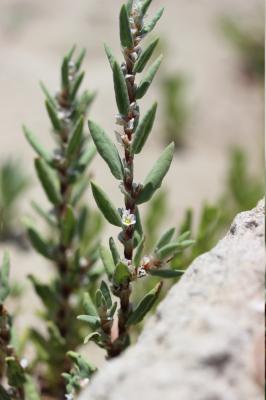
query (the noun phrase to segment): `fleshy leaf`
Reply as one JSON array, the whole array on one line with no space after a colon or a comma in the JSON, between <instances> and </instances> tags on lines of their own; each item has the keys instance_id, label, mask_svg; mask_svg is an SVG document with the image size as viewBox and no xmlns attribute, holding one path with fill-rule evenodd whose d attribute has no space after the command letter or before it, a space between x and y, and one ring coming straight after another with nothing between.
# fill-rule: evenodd
<instances>
[{"instance_id":1,"label":"fleshy leaf","mask_svg":"<svg viewBox=\"0 0 266 400\"><path fill-rule=\"evenodd\" d=\"M152 129L156 114L157 107L157 103L154 103L152 107L149 109L140 122L135 133L134 134L134 139L132 145L132 151L135 155L136 154L140 153Z\"/></svg>"},{"instance_id":2,"label":"fleshy leaf","mask_svg":"<svg viewBox=\"0 0 266 400\"><path fill-rule=\"evenodd\" d=\"M114 284L119 285L120 285L126 282L130 277L130 272L127 266L127 265L122 262L119 262L116 266L113 277L114 283Z\"/></svg>"},{"instance_id":3,"label":"fleshy leaf","mask_svg":"<svg viewBox=\"0 0 266 400\"><path fill-rule=\"evenodd\" d=\"M157 23L160 19L163 14L164 10L164 8L161 8L155 15L152 19L151 21L144 25L144 26L141 32L142 35L145 35L153 30Z\"/></svg>"},{"instance_id":4,"label":"fleshy leaf","mask_svg":"<svg viewBox=\"0 0 266 400\"><path fill-rule=\"evenodd\" d=\"M162 61L162 56L163 55L159 56L149 68L147 71L146 75L144 77L141 81L137 89L136 93L136 97L137 99L141 99L146 93L150 86L159 68Z\"/></svg>"},{"instance_id":5,"label":"fleshy leaf","mask_svg":"<svg viewBox=\"0 0 266 400\"><path fill-rule=\"evenodd\" d=\"M45 105L52 124L55 131L58 132L61 130L61 123L58 117L56 108L55 107L50 101L46 100Z\"/></svg>"},{"instance_id":6,"label":"fleshy leaf","mask_svg":"<svg viewBox=\"0 0 266 400\"><path fill-rule=\"evenodd\" d=\"M158 298L162 286L162 282L159 282L151 291L144 296L130 316L127 322L127 325L135 325L142 321L143 319L146 315L151 309Z\"/></svg>"},{"instance_id":7,"label":"fleshy leaf","mask_svg":"<svg viewBox=\"0 0 266 400\"><path fill-rule=\"evenodd\" d=\"M53 204L57 205L60 203L61 199L59 191L59 187L57 179L55 174L53 171L43 159L35 159L35 168L40 181L48 198Z\"/></svg>"},{"instance_id":8,"label":"fleshy leaf","mask_svg":"<svg viewBox=\"0 0 266 400\"><path fill-rule=\"evenodd\" d=\"M109 288L105 281L102 281L100 286L100 290L101 290L103 296L104 296L108 309L112 307L112 300Z\"/></svg>"},{"instance_id":9,"label":"fleshy leaf","mask_svg":"<svg viewBox=\"0 0 266 400\"><path fill-rule=\"evenodd\" d=\"M85 337L84 342L84 344L86 344L90 341L92 341L96 343L100 342L101 336L98 332L93 332L91 333Z\"/></svg>"},{"instance_id":10,"label":"fleshy leaf","mask_svg":"<svg viewBox=\"0 0 266 400\"><path fill-rule=\"evenodd\" d=\"M36 251L45 257L49 259L52 259L51 248L49 244L43 239L41 235L33 225L33 223L27 219L24 219L24 224L26 227L29 238L32 245Z\"/></svg>"},{"instance_id":11,"label":"fleshy leaf","mask_svg":"<svg viewBox=\"0 0 266 400\"><path fill-rule=\"evenodd\" d=\"M79 320L88 323L92 329L96 329L96 328L100 327L100 318L96 316L86 315L80 315L76 318Z\"/></svg>"},{"instance_id":12,"label":"fleshy leaf","mask_svg":"<svg viewBox=\"0 0 266 400\"><path fill-rule=\"evenodd\" d=\"M114 144L109 137L101 127L92 121L89 121L89 127L91 134L92 138L97 149L102 158L106 161L114 177L118 179L123 179L123 169L121 160L118 152Z\"/></svg>"},{"instance_id":13,"label":"fleshy leaf","mask_svg":"<svg viewBox=\"0 0 266 400\"><path fill-rule=\"evenodd\" d=\"M62 225L62 238L64 245L66 245L67 246L71 241L75 232L76 222L76 220L73 209L72 207L68 205L66 209L65 214L63 218Z\"/></svg>"},{"instance_id":14,"label":"fleshy leaf","mask_svg":"<svg viewBox=\"0 0 266 400\"><path fill-rule=\"evenodd\" d=\"M109 247L112 254L113 259L115 266L120 260L120 256L114 240L112 237L110 237L109 242Z\"/></svg>"},{"instance_id":15,"label":"fleshy leaf","mask_svg":"<svg viewBox=\"0 0 266 400\"><path fill-rule=\"evenodd\" d=\"M111 254L109 250L105 247L101 245L100 248L100 254L102 262L103 262L106 273L109 279L111 279L113 275L115 269L115 265Z\"/></svg>"},{"instance_id":16,"label":"fleshy leaf","mask_svg":"<svg viewBox=\"0 0 266 400\"><path fill-rule=\"evenodd\" d=\"M120 37L121 45L126 48L132 48L134 44L133 39L131 32L129 19L126 5L122 5L120 13Z\"/></svg>"},{"instance_id":17,"label":"fleshy leaf","mask_svg":"<svg viewBox=\"0 0 266 400\"><path fill-rule=\"evenodd\" d=\"M80 148L82 140L83 126L84 120L83 116L81 116L75 126L72 133L71 134L71 138L70 138L66 152L67 157L70 158L74 156Z\"/></svg>"},{"instance_id":18,"label":"fleshy leaf","mask_svg":"<svg viewBox=\"0 0 266 400\"><path fill-rule=\"evenodd\" d=\"M23 126L23 130L26 138L29 143L39 156L43 158L48 164L52 164L53 159L52 154L51 154L40 144L38 140L35 136L31 131L26 128L28 127Z\"/></svg>"},{"instance_id":19,"label":"fleshy leaf","mask_svg":"<svg viewBox=\"0 0 266 400\"><path fill-rule=\"evenodd\" d=\"M154 193L161 185L164 178L170 167L173 158L174 152L174 143L170 143L172 144L168 145L151 170L146 178L141 192L137 199L137 204L143 203L147 201L152 197Z\"/></svg>"},{"instance_id":20,"label":"fleshy leaf","mask_svg":"<svg viewBox=\"0 0 266 400\"><path fill-rule=\"evenodd\" d=\"M112 224L116 226L121 226L121 218L117 210L113 204L111 202L106 193L93 182L91 182L91 185L94 198L98 207L106 219Z\"/></svg>"},{"instance_id":21,"label":"fleshy leaf","mask_svg":"<svg viewBox=\"0 0 266 400\"><path fill-rule=\"evenodd\" d=\"M134 66L133 71L135 73L141 73L144 69L146 65L151 57L159 41L159 39L157 38L151 42L147 47L140 55L137 60Z\"/></svg>"},{"instance_id":22,"label":"fleshy leaf","mask_svg":"<svg viewBox=\"0 0 266 400\"><path fill-rule=\"evenodd\" d=\"M97 317L98 315L96 308L93 302L89 293L85 293L83 299L83 307L87 314L93 316Z\"/></svg>"},{"instance_id":23,"label":"fleshy leaf","mask_svg":"<svg viewBox=\"0 0 266 400\"><path fill-rule=\"evenodd\" d=\"M114 64L116 61L116 60L111 49L110 48L110 47L105 44L104 43L104 48L108 59L111 67L113 70Z\"/></svg>"},{"instance_id":24,"label":"fleshy leaf","mask_svg":"<svg viewBox=\"0 0 266 400\"><path fill-rule=\"evenodd\" d=\"M127 115L129 108L130 104L127 87L124 74L123 73L121 68L116 61L115 63L114 61L113 70L113 74L114 86L116 101L119 112L123 115Z\"/></svg>"},{"instance_id":25,"label":"fleshy leaf","mask_svg":"<svg viewBox=\"0 0 266 400\"><path fill-rule=\"evenodd\" d=\"M145 0L142 2L141 9L141 10L143 17L146 13L153 0Z\"/></svg>"},{"instance_id":26,"label":"fleshy leaf","mask_svg":"<svg viewBox=\"0 0 266 400\"><path fill-rule=\"evenodd\" d=\"M147 271L150 275L163 278L174 278L181 277L184 273L185 272L184 270L166 269L151 269Z\"/></svg>"},{"instance_id":27,"label":"fleshy leaf","mask_svg":"<svg viewBox=\"0 0 266 400\"><path fill-rule=\"evenodd\" d=\"M142 238L138 244L136 249L135 252L133 262L134 266L136 266L136 267L140 265L140 263L144 247L145 238L143 236Z\"/></svg>"},{"instance_id":28,"label":"fleshy leaf","mask_svg":"<svg viewBox=\"0 0 266 400\"><path fill-rule=\"evenodd\" d=\"M175 228L171 228L165 232L158 241L155 246L156 249L159 249L164 246L168 244L173 237L173 236L175 232Z\"/></svg>"},{"instance_id":29,"label":"fleshy leaf","mask_svg":"<svg viewBox=\"0 0 266 400\"><path fill-rule=\"evenodd\" d=\"M193 240L186 240L181 242L179 241L170 243L162 247L158 250L156 252L156 256L161 260L168 259L166 258L172 257L179 252L195 243L195 241Z\"/></svg>"}]
</instances>

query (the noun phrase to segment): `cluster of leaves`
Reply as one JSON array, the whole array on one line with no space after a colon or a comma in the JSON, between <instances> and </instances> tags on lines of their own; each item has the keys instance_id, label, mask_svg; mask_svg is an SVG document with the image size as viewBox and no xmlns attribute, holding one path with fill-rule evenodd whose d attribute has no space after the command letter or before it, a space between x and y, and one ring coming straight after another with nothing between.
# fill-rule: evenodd
<instances>
[{"instance_id":1,"label":"cluster of leaves","mask_svg":"<svg viewBox=\"0 0 266 400\"><path fill-rule=\"evenodd\" d=\"M116 357L129 345L131 328L140 323L156 302L162 287L162 282L143 294L138 304L132 304L132 292L141 278L147 279L151 276L157 276L161 278L171 278L179 276L184 272L167 267L171 259L193 243L189 238L189 231L177 237L174 228L168 229L157 242L147 256L144 252L145 238L142 226L139 207L150 200L160 187L173 159L174 147L173 142L164 150L142 184L134 182L134 168L135 158L143 149L152 129L158 104L154 103L141 119L138 101L146 94L162 61L161 55L151 65L140 82L136 84L136 76L144 70L158 43L157 38L148 44L144 51L140 46L143 39L151 32L162 15L163 9L159 10L151 21L145 22L145 17L152 0L130 1L122 6L120 13L120 39L124 60L120 66L109 47L105 47L112 71L116 101L119 113L116 118L116 122L122 128L115 132L117 140L123 151L123 159L114 143L101 127L92 121L88 121L91 135L99 154L106 162L113 176L120 182L119 186L124 197L124 204L122 208L116 207L107 194L96 183L92 182L92 190L97 206L110 224L117 226L121 229L118 239L123 248L123 254L114 238L109 238L109 248L100 246L100 255L108 278L109 284L102 280L94 296L87 293L84 299L84 307L86 314L80 315L78 319L88 323L91 333L85 338L85 342L92 341L105 350L108 358Z\"/></svg>"},{"instance_id":2,"label":"cluster of leaves","mask_svg":"<svg viewBox=\"0 0 266 400\"><path fill-rule=\"evenodd\" d=\"M0 166L0 241L13 241L21 245L21 247L25 247L25 241L23 241L22 230L18 229L19 225L18 201L29 185L29 180L24 174L20 164L18 161L10 160L5 160Z\"/></svg>"},{"instance_id":3,"label":"cluster of leaves","mask_svg":"<svg viewBox=\"0 0 266 400\"><path fill-rule=\"evenodd\" d=\"M45 86L41 84L45 97L45 106L52 125L52 132L56 147L53 151L46 150L37 137L28 128L24 127L24 132L28 141L37 154L35 161L35 168L39 181L50 204L47 212L39 203L33 202L33 208L44 221L49 229L49 233L47 238L38 230L34 221L30 218L25 219L25 224L31 244L38 253L53 263L54 267L54 274L49 282L44 282L34 275L29 277L37 294L43 303L44 309L40 315L47 325L45 334L36 329L30 329L29 336L36 348L36 356L32 363L32 372L38 376L41 394L63 398L65 394L65 382L61 373L69 374L72 363L71 357L66 356L69 350L75 351L82 341L83 333L83 324L75 318L81 312L82 296L83 290L91 290L98 276L102 272L95 267L98 256L98 235L101 229L101 217L86 206L82 205L82 196L87 188L90 179L86 171L96 152L95 146L90 140L85 131L84 124L88 109L94 98L95 94L86 90L79 95L79 90L84 77L81 67L85 52L83 51L74 59L75 47L64 57L61 68L61 89L55 96L51 95Z\"/></svg>"},{"instance_id":4,"label":"cluster of leaves","mask_svg":"<svg viewBox=\"0 0 266 400\"><path fill-rule=\"evenodd\" d=\"M27 366L23 361L18 358L13 342L13 328L12 319L5 306L6 300L10 293L9 274L10 267L9 262L9 256L5 252L2 263L0 267L0 381L6 376L6 385L0 384L0 396L1 400L39 400L38 393L31 377L27 370Z\"/></svg>"},{"instance_id":5,"label":"cluster of leaves","mask_svg":"<svg viewBox=\"0 0 266 400\"><path fill-rule=\"evenodd\" d=\"M225 35L235 47L239 53L243 63L245 73L249 76L257 79L262 82L264 81L265 69L265 47L264 34L263 29L255 31L245 28L240 25L235 21L228 17L224 17L221 22L221 26L223 31Z\"/></svg>"}]
</instances>

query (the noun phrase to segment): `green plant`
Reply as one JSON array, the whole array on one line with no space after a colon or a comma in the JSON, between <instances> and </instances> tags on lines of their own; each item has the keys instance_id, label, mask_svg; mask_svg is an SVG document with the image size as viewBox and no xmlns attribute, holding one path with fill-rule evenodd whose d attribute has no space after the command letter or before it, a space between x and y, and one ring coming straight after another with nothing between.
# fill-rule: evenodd
<instances>
[{"instance_id":1,"label":"green plant","mask_svg":"<svg viewBox=\"0 0 266 400\"><path fill-rule=\"evenodd\" d=\"M162 82L162 90L164 109L163 111L165 139L168 143L171 139L175 143L176 149L180 149L185 146L186 132L189 114L189 109L187 103L185 94L187 86L187 83L185 79L180 73L169 75L165 77Z\"/></svg>"},{"instance_id":2,"label":"green plant","mask_svg":"<svg viewBox=\"0 0 266 400\"><path fill-rule=\"evenodd\" d=\"M220 25L225 36L227 37L238 52L242 60L243 68L244 72L249 76L257 79L264 82L265 66L265 45L263 28L254 30L252 30L242 26L235 21L229 17L224 17L221 21Z\"/></svg>"},{"instance_id":3,"label":"green plant","mask_svg":"<svg viewBox=\"0 0 266 400\"><path fill-rule=\"evenodd\" d=\"M2 265L0 267L0 377L1 383L5 377L8 384L4 387L0 382L0 396L1 400L38 400L38 394L33 381L27 370L27 365L23 359L20 360L14 347L12 318L5 305L6 300L10 293L9 276L10 265L9 264L9 257L7 253L5 253L3 259Z\"/></svg>"},{"instance_id":4,"label":"green plant","mask_svg":"<svg viewBox=\"0 0 266 400\"><path fill-rule=\"evenodd\" d=\"M10 241L14 242L24 249L25 247L25 242L19 222L19 212L18 203L22 196L25 192L29 185L29 178L22 172L23 170L19 162L9 159L1 163L0 168L0 241Z\"/></svg>"},{"instance_id":5,"label":"green plant","mask_svg":"<svg viewBox=\"0 0 266 400\"><path fill-rule=\"evenodd\" d=\"M61 88L55 97L51 95L43 84L40 84L46 97L45 106L52 125L53 136L56 146L53 152L43 148L38 139L30 130L24 127L25 136L37 154L34 164L38 178L50 204L48 212L37 203L33 203L34 209L44 220L50 229L49 237L45 238L38 230L35 223L30 218L24 219L30 241L37 252L54 264L54 274L49 282L42 282L34 274L29 277L37 294L43 303L44 311L40 314L46 325L46 334L34 328L30 329L29 336L35 345L36 351L35 358L31 365L32 372L38 376L41 395L46 395L56 399L63 399L66 391L64 379L62 373L68 374L72 365L71 358L66 355L69 350L73 351L80 345L83 334L83 325L75 316L80 313L81 307L83 290L90 290L93 286L95 279L101 272L94 269L98 256L98 234L101 228L101 222L99 216L80 204L81 198L89 183L89 177L86 170L96 152L94 144L90 140L84 129L84 121L89 107L94 99L95 93L85 91L80 95L78 94L84 75L80 70L85 53L84 51L74 60L75 47L64 57L61 68Z\"/></svg>"},{"instance_id":6,"label":"green plant","mask_svg":"<svg viewBox=\"0 0 266 400\"><path fill-rule=\"evenodd\" d=\"M93 341L106 350L108 358L116 357L129 345L131 328L143 320L158 298L162 285L162 281L148 292L143 294L139 304L132 304L132 291L137 285L140 278L147 279L148 276L158 276L162 278L168 278L182 275L180 271L167 268L167 265L174 255L190 245L194 242L188 239L189 231L175 239L175 228L168 230L157 242L151 254L146 257L143 253L145 238L141 224L140 205L149 201L160 187L173 159L174 151L173 142L165 149L147 176L143 184L136 183L134 179L134 167L137 156L142 151L152 129L158 103L154 103L141 119L138 101L143 98L150 86L162 60L162 56L158 57L148 69L140 83L136 83L136 76L144 70L158 42L158 38L154 40L142 51L141 42L152 30L163 13L163 9L159 10L153 19L148 22L144 22L145 15L152 1L129 1L122 6L120 13L120 38L124 60L120 66L108 46L104 46L112 69L116 102L119 113L116 118L116 122L121 128L115 135L123 151L122 160L115 145L102 128L93 121L89 121L90 132L99 153L106 162L113 176L120 182L119 186L124 198L124 204L121 208L117 208L102 189L93 181L92 186L93 195L99 208L109 223L121 229L118 238L123 248L122 255L116 241L111 237L109 241L109 249L101 245L100 254L109 282L102 281L95 295L95 300L87 293L84 300L86 315L80 315L78 319L88 323L93 332L86 337L85 342ZM117 315L118 325L116 330L114 322ZM113 296L120 300L114 301Z\"/></svg>"}]
</instances>

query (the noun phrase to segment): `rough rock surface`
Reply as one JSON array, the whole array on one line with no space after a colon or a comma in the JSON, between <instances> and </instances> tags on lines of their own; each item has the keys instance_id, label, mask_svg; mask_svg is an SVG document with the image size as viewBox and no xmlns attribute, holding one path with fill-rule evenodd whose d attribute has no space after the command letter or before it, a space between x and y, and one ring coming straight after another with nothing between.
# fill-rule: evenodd
<instances>
[{"instance_id":1,"label":"rough rock surface","mask_svg":"<svg viewBox=\"0 0 266 400\"><path fill-rule=\"evenodd\" d=\"M173 287L166 298L160 305L156 314L147 324L137 344L131 348L119 359L109 362L94 379L79 400L222 400L264 400L263 384L264 346L263 338L264 326L264 265L265 261L264 246L264 206L261 201L255 209L239 214L235 219L228 233L214 249L196 259L178 284Z\"/></svg>"}]
</instances>

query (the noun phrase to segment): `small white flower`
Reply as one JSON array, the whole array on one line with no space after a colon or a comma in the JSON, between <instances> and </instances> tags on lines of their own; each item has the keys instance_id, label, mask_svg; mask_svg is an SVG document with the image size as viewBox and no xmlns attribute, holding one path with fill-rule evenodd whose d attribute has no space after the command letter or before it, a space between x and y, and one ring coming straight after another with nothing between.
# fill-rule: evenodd
<instances>
[{"instance_id":1,"label":"small white flower","mask_svg":"<svg viewBox=\"0 0 266 400\"><path fill-rule=\"evenodd\" d=\"M145 266L147 266L150 262L151 261L150 257L146 256L144 256L142 261L142 265Z\"/></svg>"},{"instance_id":2,"label":"small white flower","mask_svg":"<svg viewBox=\"0 0 266 400\"><path fill-rule=\"evenodd\" d=\"M21 367L24 369L26 369L28 365L28 360L26 358L22 358L20 362Z\"/></svg>"},{"instance_id":3,"label":"small white flower","mask_svg":"<svg viewBox=\"0 0 266 400\"><path fill-rule=\"evenodd\" d=\"M134 128L134 118L131 118L127 124L126 127L126 129L131 130Z\"/></svg>"},{"instance_id":4,"label":"small white flower","mask_svg":"<svg viewBox=\"0 0 266 400\"><path fill-rule=\"evenodd\" d=\"M126 226L130 226L136 224L136 219L135 215L130 213L130 210L124 210L122 216L122 224Z\"/></svg>"},{"instance_id":5,"label":"small white flower","mask_svg":"<svg viewBox=\"0 0 266 400\"><path fill-rule=\"evenodd\" d=\"M73 394L66 394L65 396L66 400L74 400Z\"/></svg>"},{"instance_id":6,"label":"small white flower","mask_svg":"<svg viewBox=\"0 0 266 400\"><path fill-rule=\"evenodd\" d=\"M82 388L86 387L89 383L89 379L87 378L85 378L81 380L80 383L81 388Z\"/></svg>"}]
</instances>

